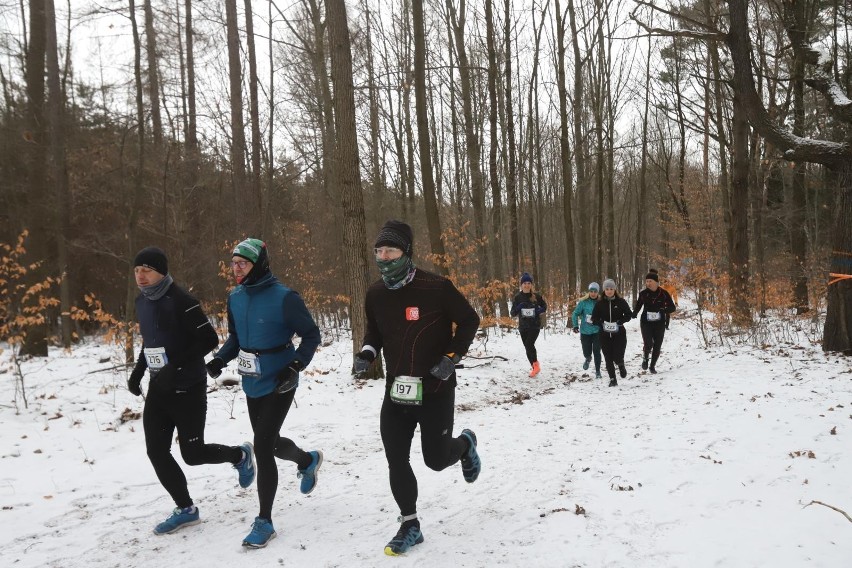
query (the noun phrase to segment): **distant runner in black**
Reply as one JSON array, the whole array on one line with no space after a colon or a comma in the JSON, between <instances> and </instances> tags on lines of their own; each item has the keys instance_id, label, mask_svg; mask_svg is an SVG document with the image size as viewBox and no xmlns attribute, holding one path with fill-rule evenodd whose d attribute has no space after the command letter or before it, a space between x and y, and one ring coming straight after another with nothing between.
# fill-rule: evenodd
<instances>
[{"instance_id":1,"label":"distant runner in black","mask_svg":"<svg viewBox=\"0 0 852 568\"><path fill-rule=\"evenodd\" d=\"M600 335L602 348L610 381L609 387L618 386L614 367L618 367L621 378L625 378L627 373L624 361L627 340L624 325L632 319L632 313L628 304L617 292L614 280L608 279L603 282L604 296L595 306L592 315L592 324L601 327Z\"/></svg>"},{"instance_id":2,"label":"distant runner in black","mask_svg":"<svg viewBox=\"0 0 852 568\"><path fill-rule=\"evenodd\" d=\"M513 299L510 315L519 318L518 328L531 368L528 376L535 377L541 369L535 344L541 330L541 315L545 313L547 309L546 303L540 294L533 292L533 279L529 273L524 272L520 279L520 290Z\"/></svg>"},{"instance_id":3,"label":"distant runner in black","mask_svg":"<svg viewBox=\"0 0 852 568\"><path fill-rule=\"evenodd\" d=\"M646 288L639 293L636 304L632 312L634 319L642 309L640 327L643 339L643 356L642 369L648 369L653 375L657 372L655 366L658 360L666 329L669 315L677 309L670 294L659 285L659 277L657 272L652 270L646 276ZM649 353L651 358L649 363Z\"/></svg>"}]
</instances>

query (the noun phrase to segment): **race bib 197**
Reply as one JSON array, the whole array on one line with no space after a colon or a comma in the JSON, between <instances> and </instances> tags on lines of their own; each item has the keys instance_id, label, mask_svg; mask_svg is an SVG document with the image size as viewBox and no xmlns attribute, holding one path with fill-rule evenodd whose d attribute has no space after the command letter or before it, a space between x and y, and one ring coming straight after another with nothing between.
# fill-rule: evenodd
<instances>
[{"instance_id":1,"label":"race bib 197","mask_svg":"<svg viewBox=\"0 0 852 568\"><path fill-rule=\"evenodd\" d=\"M402 376L396 376L391 387L390 394L391 400L399 404L414 405L421 405L423 392L422 381L420 377Z\"/></svg>"},{"instance_id":2,"label":"race bib 197","mask_svg":"<svg viewBox=\"0 0 852 568\"><path fill-rule=\"evenodd\" d=\"M154 348L144 348L144 354L146 358L148 368L155 371L163 368L168 362L166 352L164 347L158 347Z\"/></svg>"},{"instance_id":3,"label":"race bib 197","mask_svg":"<svg viewBox=\"0 0 852 568\"><path fill-rule=\"evenodd\" d=\"M241 350L240 349L238 356L238 374L245 375L257 376L261 374L260 363L258 355Z\"/></svg>"}]
</instances>

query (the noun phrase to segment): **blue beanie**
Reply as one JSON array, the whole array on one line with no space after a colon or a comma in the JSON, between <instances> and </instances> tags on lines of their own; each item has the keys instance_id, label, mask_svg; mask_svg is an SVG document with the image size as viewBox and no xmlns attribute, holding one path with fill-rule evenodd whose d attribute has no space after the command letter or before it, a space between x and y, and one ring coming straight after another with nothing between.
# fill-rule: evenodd
<instances>
[{"instance_id":1,"label":"blue beanie","mask_svg":"<svg viewBox=\"0 0 852 568\"><path fill-rule=\"evenodd\" d=\"M600 292L600 286L597 282L593 282L588 285L588 290L591 291L593 290L597 292Z\"/></svg>"},{"instance_id":2,"label":"blue beanie","mask_svg":"<svg viewBox=\"0 0 852 568\"><path fill-rule=\"evenodd\" d=\"M529 273L525 272L521 275L520 282L522 284L526 282L532 283L533 282L533 278L532 277Z\"/></svg>"}]
</instances>

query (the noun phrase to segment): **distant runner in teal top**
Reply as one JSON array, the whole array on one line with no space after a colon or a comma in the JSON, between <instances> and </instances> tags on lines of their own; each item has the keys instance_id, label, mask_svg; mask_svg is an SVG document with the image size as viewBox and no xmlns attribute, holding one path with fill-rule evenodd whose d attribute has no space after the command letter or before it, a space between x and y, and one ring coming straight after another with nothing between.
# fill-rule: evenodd
<instances>
[{"instance_id":1,"label":"distant runner in teal top","mask_svg":"<svg viewBox=\"0 0 852 568\"><path fill-rule=\"evenodd\" d=\"M591 282L588 287L588 292L579 302L572 314L572 325L574 333L579 333L584 357L583 370L588 369L593 355L595 364L596 378L601 378L601 358L600 327L592 323L592 314L595 306L599 299L600 285L596 282Z\"/></svg>"}]
</instances>

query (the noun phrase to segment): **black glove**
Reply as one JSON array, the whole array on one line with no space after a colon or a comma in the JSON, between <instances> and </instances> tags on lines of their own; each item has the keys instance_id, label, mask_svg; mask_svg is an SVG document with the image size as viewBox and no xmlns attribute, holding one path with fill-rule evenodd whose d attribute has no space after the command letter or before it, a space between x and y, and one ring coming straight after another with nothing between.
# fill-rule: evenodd
<instances>
[{"instance_id":1,"label":"black glove","mask_svg":"<svg viewBox=\"0 0 852 568\"><path fill-rule=\"evenodd\" d=\"M136 396L142 396L141 381L144 374L144 370L138 371L134 369L127 381L127 388L130 393Z\"/></svg>"},{"instance_id":2,"label":"black glove","mask_svg":"<svg viewBox=\"0 0 852 568\"><path fill-rule=\"evenodd\" d=\"M579 327L574 327L573 329L573 333L578 334L580 330L579 331Z\"/></svg>"},{"instance_id":3,"label":"black glove","mask_svg":"<svg viewBox=\"0 0 852 568\"><path fill-rule=\"evenodd\" d=\"M152 373L149 385L150 389L165 390L174 389L173 381L176 375L177 369L173 364L169 363L159 369L156 373Z\"/></svg>"},{"instance_id":4,"label":"black glove","mask_svg":"<svg viewBox=\"0 0 852 568\"><path fill-rule=\"evenodd\" d=\"M296 388L299 378L299 374L305 367L303 363L298 359L294 359L281 371L277 375L278 384L275 391L279 394L284 394Z\"/></svg>"},{"instance_id":5,"label":"black glove","mask_svg":"<svg viewBox=\"0 0 852 568\"><path fill-rule=\"evenodd\" d=\"M367 372L375 359L375 354L370 350L364 350L355 355L352 371L352 375L356 378L362 378Z\"/></svg>"},{"instance_id":6,"label":"black glove","mask_svg":"<svg viewBox=\"0 0 852 568\"><path fill-rule=\"evenodd\" d=\"M214 357L213 359L206 364L206 369L209 376L214 379L218 378L221 374L225 364L222 358L218 357Z\"/></svg>"},{"instance_id":7,"label":"black glove","mask_svg":"<svg viewBox=\"0 0 852 568\"><path fill-rule=\"evenodd\" d=\"M429 373L436 378L443 381L447 380L455 373L455 364L460 361L460 357L455 354L449 354L442 357L437 364L430 369Z\"/></svg>"}]
</instances>

